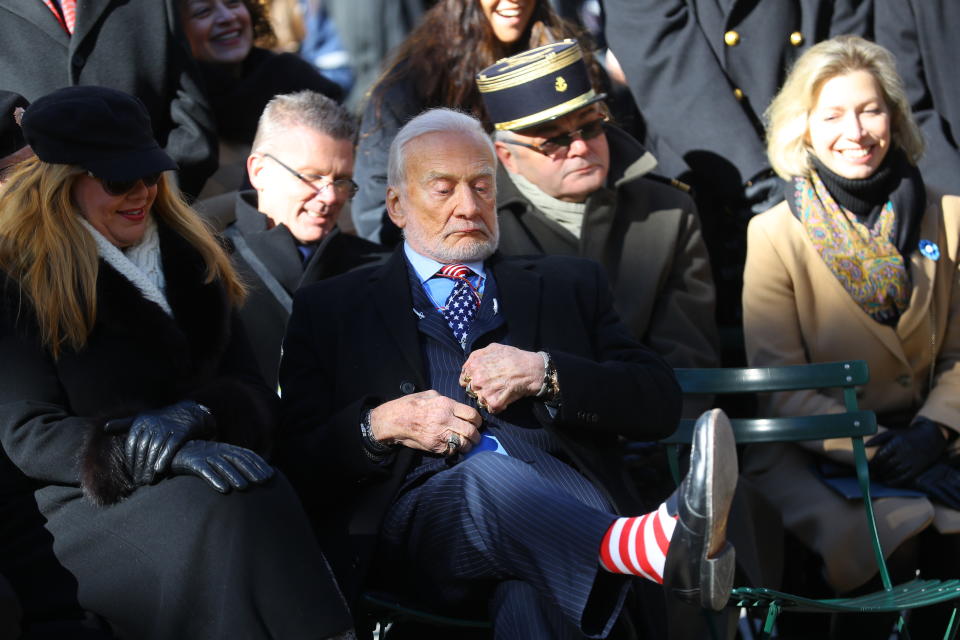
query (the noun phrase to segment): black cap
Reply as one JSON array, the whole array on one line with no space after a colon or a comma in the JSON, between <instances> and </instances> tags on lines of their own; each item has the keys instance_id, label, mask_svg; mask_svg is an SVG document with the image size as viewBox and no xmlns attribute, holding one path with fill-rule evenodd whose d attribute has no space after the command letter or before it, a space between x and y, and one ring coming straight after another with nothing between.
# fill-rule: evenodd
<instances>
[{"instance_id":1,"label":"black cap","mask_svg":"<svg viewBox=\"0 0 960 640\"><path fill-rule=\"evenodd\" d=\"M36 155L44 162L56 164L71 164L83 167L99 178L118 181L131 180L162 171L176 169L177 165L159 146L153 136L149 114L140 100L121 91L97 86L75 86L59 89L38 99L27 108L22 119L24 135Z\"/></svg>"},{"instance_id":2,"label":"black cap","mask_svg":"<svg viewBox=\"0 0 960 640\"><path fill-rule=\"evenodd\" d=\"M541 46L503 59L477 74L477 83L489 117L497 130L521 130L550 121L605 98L606 94L594 92L580 46L575 39L567 39L561 42Z\"/></svg>"},{"instance_id":3,"label":"black cap","mask_svg":"<svg viewBox=\"0 0 960 640\"><path fill-rule=\"evenodd\" d=\"M27 146L20 123L20 118L29 103L23 96L13 92L0 90L0 158L6 157Z\"/></svg>"}]
</instances>

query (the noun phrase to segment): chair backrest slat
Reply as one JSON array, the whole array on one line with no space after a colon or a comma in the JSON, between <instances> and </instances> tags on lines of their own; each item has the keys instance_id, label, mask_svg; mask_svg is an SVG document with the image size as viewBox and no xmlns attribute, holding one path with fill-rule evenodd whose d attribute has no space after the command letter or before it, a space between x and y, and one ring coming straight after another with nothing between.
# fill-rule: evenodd
<instances>
[{"instance_id":1,"label":"chair backrest slat","mask_svg":"<svg viewBox=\"0 0 960 640\"><path fill-rule=\"evenodd\" d=\"M865 361L842 361L838 362L808 364L791 367L697 369L674 369L685 394L732 394L843 387L850 388L869 382L869 372Z\"/></svg>"}]
</instances>

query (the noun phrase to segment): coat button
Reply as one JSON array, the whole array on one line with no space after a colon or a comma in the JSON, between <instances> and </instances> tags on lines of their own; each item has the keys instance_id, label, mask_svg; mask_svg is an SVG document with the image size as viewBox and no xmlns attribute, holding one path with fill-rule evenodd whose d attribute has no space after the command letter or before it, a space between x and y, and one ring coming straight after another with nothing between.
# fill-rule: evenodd
<instances>
[{"instance_id":1,"label":"coat button","mask_svg":"<svg viewBox=\"0 0 960 640\"><path fill-rule=\"evenodd\" d=\"M897 377L897 383L904 387L910 387L912 379L909 374L904 374Z\"/></svg>"},{"instance_id":2,"label":"coat button","mask_svg":"<svg viewBox=\"0 0 960 640\"><path fill-rule=\"evenodd\" d=\"M736 88L732 91L734 96L737 101L742 101L744 97L744 93L740 88Z\"/></svg>"},{"instance_id":3,"label":"coat button","mask_svg":"<svg viewBox=\"0 0 960 640\"><path fill-rule=\"evenodd\" d=\"M416 390L416 386L413 382L405 381L400 384L400 392L405 395L413 394Z\"/></svg>"},{"instance_id":4,"label":"coat button","mask_svg":"<svg viewBox=\"0 0 960 640\"><path fill-rule=\"evenodd\" d=\"M790 35L789 39L791 44L797 47L801 46L804 42L804 37L802 33L798 31L793 31Z\"/></svg>"},{"instance_id":5,"label":"coat button","mask_svg":"<svg viewBox=\"0 0 960 640\"><path fill-rule=\"evenodd\" d=\"M734 30L730 30L724 33L724 41L727 46L735 46L739 44L740 40L740 36L738 32Z\"/></svg>"}]
</instances>

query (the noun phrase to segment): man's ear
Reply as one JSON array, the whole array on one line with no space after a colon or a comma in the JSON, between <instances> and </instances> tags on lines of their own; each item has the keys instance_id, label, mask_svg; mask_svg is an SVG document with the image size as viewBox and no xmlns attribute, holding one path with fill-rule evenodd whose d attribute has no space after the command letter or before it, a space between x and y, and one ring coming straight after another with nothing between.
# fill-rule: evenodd
<instances>
[{"instance_id":1,"label":"man's ear","mask_svg":"<svg viewBox=\"0 0 960 640\"><path fill-rule=\"evenodd\" d=\"M502 165L511 173L518 173L516 157L509 144L496 140L495 139L494 144L497 157Z\"/></svg>"},{"instance_id":2,"label":"man's ear","mask_svg":"<svg viewBox=\"0 0 960 640\"><path fill-rule=\"evenodd\" d=\"M251 153L247 158L246 165L249 181L255 190L260 191L263 186L263 181L260 174L265 165L265 157L258 153Z\"/></svg>"},{"instance_id":3,"label":"man's ear","mask_svg":"<svg viewBox=\"0 0 960 640\"><path fill-rule=\"evenodd\" d=\"M406 223L406 215L401 204L401 198L399 189L391 186L387 188L385 203L389 217L395 226L402 229Z\"/></svg>"}]
</instances>

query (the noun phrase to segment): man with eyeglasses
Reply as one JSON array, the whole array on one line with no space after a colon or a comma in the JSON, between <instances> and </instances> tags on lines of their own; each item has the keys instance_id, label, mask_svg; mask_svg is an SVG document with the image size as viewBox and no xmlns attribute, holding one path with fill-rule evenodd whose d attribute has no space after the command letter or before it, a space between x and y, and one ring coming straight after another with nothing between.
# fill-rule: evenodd
<instances>
[{"instance_id":1,"label":"man with eyeglasses","mask_svg":"<svg viewBox=\"0 0 960 640\"><path fill-rule=\"evenodd\" d=\"M357 126L352 116L342 107L320 93L304 91L274 97L264 109L247 163L248 176L254 189L226 194L201 202L197 208L229 241L236 264L251 287L251 296L240 312L267 384L276 385L283 332L290 313L292 294L300 287L383 259L382 247L340 230L337 223L342 211L358 189L352 179Z\"/></svg>"},{"instance_id":2,"label":"man with eyeglasses","mask_svg":"<svg viewBox=\"0 0 960 640\"><path fill-rule=\"evenodd\" d=\"M521 255L575 255L592 258L604 266L613 286L616 309L634 335L675 367L718 367L717 332L714 320L715 295L709 262L695 205L682 186L652 175L657 160L629 135L606 121L605 94L594 94L577 42L568 40L508 57L478 74L478 86L495 130L495 145L500 164L498 176L498 207L502 253ZM706 404L686 402L685 415L692 418L707 408ZM542 65L540 61L569 59L568 65Z\"/></svg>"}]
</instances>

